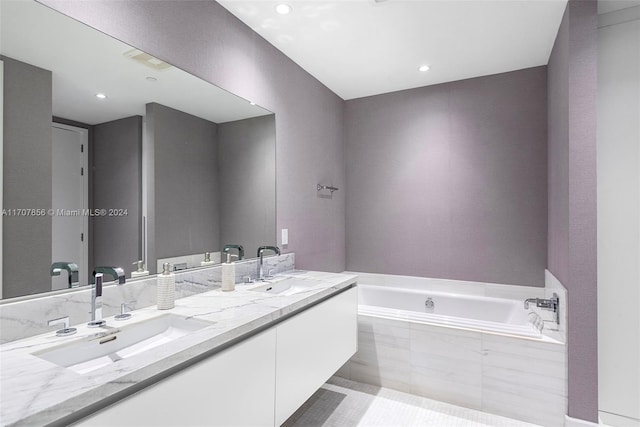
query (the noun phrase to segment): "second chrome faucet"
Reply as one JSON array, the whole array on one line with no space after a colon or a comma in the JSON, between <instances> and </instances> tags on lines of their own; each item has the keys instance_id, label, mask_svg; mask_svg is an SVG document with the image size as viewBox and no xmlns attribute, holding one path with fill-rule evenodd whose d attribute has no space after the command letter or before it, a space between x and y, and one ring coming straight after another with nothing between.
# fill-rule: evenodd
<instances>
[{"instance_id":1,"label":"second chrome faucet","mask_svg":"<svg viewBox=\"0 0 640 427\"><path fill-rule=\"evenodd\" d=\"M91 319L86 325L91 328L96 328L105 325L106 323L102 318L102 297L103 277L103 273L94 273L94 283L92 284L91 307Z\"/></svg>"},{"instance_id":2,"label":"second chrome faucet","mask_svg":"<svg viewBox=\"0 0 640 427\"><path fill-rule=\"evenodd\" d=\"M97 328L105 325L106 321L102 319L102 299L104 274L110 275L113 279L117 281L118 285L122 285L126 282L125 273L123 269L119 267L112 267L103 266L94 268L93 275L91 301L91 319L86 325L91 328Z\"/></svg>"},{"instance_id":3,"label":"second chrome faucet","mask_svg":"<svg viewBox=\"0 0 640 427\"><path fill-rule=\"evenodd\" d=\"M276 255L280 255L280 249L276 246L259 246L257 253L257 257L259 258L258 265L258 269L257 280L264 281L265 279L263 271L263 260L264 252L268 250L273 251Z\"/></svg>"}]
</instances>

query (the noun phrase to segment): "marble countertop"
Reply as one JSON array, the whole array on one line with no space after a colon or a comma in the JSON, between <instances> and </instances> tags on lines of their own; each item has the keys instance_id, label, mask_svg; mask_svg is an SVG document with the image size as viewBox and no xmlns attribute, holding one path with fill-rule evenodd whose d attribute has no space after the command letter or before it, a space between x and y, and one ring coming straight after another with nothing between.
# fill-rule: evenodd
<instances>
[{"instance_id":1,"label":"marble countertop","mask_svg":"<svg viewBox=\"0 0 640 427\"><path fill-rule=\"evenodd\" d=\"M309 286L306 290L292 295L273 295L249 290L264 284L237 285L234 292L223 292L219 289L176 300L176 307L170 310L157 310L155 306L134 311L131 320L117 322L111 317L106 318L108 328L90 329L85 324L71 325L78 329L77 334L66 337L56 337L54 328L48 333L0 345L0 425L41 426L52 424L63 424L74 411L91 406L98 408L115 394L124 395L138 391L141 383L166 376L169 370L188 365L283 319L355 284L357 275L320 272L296 272L280 274L276 281L294 277ZM90 339L100 335L118 333L113 328L124 328L166 313L209 321L211 325L148 351L121 360L83 375L32 355L61 345Z\"/></svg>"}]
</instances>

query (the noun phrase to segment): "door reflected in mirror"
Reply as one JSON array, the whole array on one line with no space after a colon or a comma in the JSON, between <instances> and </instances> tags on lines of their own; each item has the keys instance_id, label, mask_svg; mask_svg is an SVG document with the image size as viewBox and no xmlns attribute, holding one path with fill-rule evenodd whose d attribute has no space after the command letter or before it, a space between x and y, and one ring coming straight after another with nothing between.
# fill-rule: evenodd
<instances>
[{"instance_id":1,"label":"door reflected in mirror","mask_svg":"<svg viewBox=\"0 0 640 427\"><path fill-rule=\"evenodd\" d=\"M124 269L128 280L138 268L137 261L144 260L143 270L156 274L158 263L169 261L189 267L201 266L205 252L210 252L210 263L220 262L220 250L227 244L242 245L251 256L259 245L276 243L275 196L275 118L272 113L128 45L33 1L0 2L0 53L2 61L3 155L2 299L88 285L94 267L115 265Z\"/></svg>"}]
</instances>

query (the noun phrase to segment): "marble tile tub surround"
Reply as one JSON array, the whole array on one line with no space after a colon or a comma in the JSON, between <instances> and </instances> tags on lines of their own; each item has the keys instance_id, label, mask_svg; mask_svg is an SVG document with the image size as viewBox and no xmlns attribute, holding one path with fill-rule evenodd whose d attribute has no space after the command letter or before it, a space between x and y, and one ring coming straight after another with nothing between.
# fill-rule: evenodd
<instances>
[{"instance_id":1,"label":"marble tile tub surround","mask_svg":"<svg viewBox=\"0 0 640 427\"><path fill-rule=\"evenodd\" d=\"M87 287L76 291L53 294L36 298L5 302L0 305L0 344L1 344L55 330L56 326L50 327L46 324L49 320L69 315L71 325L86 323L89 319L91 288ZM134 309L154 306L156 302L156 276L137 279L130 279L123 285L106 285L103 290L103 317L119 314L121 302L133 302ZM182 298L219 288L221 284L221 265L176 272L176 299ZM293 270L295 266L295 253L263 258L265 271L272 270L277 273ZM236 262L236 283L241 283L244 277L250 275L256 278L257 270L257 259Z\"/></svg>"},{"instance_id":2,"label":"marble tile tub surround","mask_svg":"<svg viewBox=\"0 0 640 427\"><path fill-rule=\"evenodd\" d=\"M166 375L168 370L210 354L220 348L250 335L254 332L273 325L287 316L355 285L357 277L353 275L310 271L298 272L294 276L312 285L307 290L293 295L282 296L249 291L250 287L261 286L257 283L236 288L236 292L223 292L218 289L177 300L175 308L166 313L213 322L211 325L156 348L81 375L36 357L34 353L94 336L96 329L88 329L84 324L78 326L78 333L70 337L56 337L53 331L0 346L0 392L2 399L0 410L0 425L67 425L74 420L68 418L74 412L92 405L99 407L105 404L104 400L117 393L121 396L134 391L140 382ZM134 311L132 320L116 324L112 317L106 319L108 325L123 328L162 314L154 306Z\"/></svg>"},{"instance_id":3,"label":"marble tile tub surround","mask_svg":"<svg viewBox=\"0 0 640 427\"><path fill-rule=\"evenodd\" d=\"M400 287L524 300L526 298L549 298L554 291L559 294L561 319L558 330L552 330L555 323L545 322L544 336L551 338L541 340L522 338L360 315L358 353L336 374L344 378L390 388L470 408L547 426L562 426L567 409L566 317L566 289L551 273L546 272L546 288L539 288L411 277L358 273L360 284ZM531 309L547 320L551 320L554 313L541 309Z\"/></svg>"},{"instance_id":4,"label":"marble tile tub surround","mask_svg":"<svg viewBox=\"0 0 640 427\"><path fill-rule=\"evenodd\" d=\"M567 408L567 385L566 346L557 342L529 339L407 322L359 315L358 353L335 374L343 378L389 388L469 408L546 426L562 426Z\"/></svg>"}]
</instances>

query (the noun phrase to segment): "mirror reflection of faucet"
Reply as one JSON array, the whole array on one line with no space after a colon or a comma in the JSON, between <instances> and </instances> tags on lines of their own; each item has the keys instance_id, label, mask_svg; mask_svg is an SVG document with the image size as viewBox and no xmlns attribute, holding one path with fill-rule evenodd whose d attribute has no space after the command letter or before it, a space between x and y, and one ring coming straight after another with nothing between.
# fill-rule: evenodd
<instances>
[{"instance_id":1,"label":"mirror reflection of faucet","mask_svg":"<svg viewBox=\"0 0 640 427\"><path fill-rule=\"evenodd\" d=\"M68 288L75 288L79 286L79 272L77 264L70 262L53 262L50 268L50 276L59 276L62 270L66 270L68 273Z\"/></svg>"}]
</instances>

